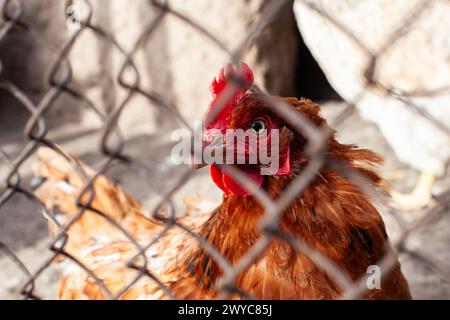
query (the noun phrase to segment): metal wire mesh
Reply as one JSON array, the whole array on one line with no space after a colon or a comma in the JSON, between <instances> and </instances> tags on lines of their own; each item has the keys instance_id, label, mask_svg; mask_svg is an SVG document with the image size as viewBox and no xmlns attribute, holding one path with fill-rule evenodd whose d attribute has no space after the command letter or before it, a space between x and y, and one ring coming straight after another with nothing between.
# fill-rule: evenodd
<instances>
[{"instance_id":1,"label":"metal wire mesh","mask_svg":"<svg viewBox=\"0 0 450 320\"><path fill-rule=\"evenodd\" d=\"M49 249L54 253L32 273L8 245L0 243L0 249L17 267L17 272L23 274L27 280L22 290L23 298L39 299L35 293L36 281L60 255L72 261L87 272L109 298L116 299L134 285L139 278L148 277L161 286L169 296L173 297L169 289L143 265L136 262L137 258L145 258L145 252L153 245L143 246L106 212L101 212L92 206L95 190L93 181L119 162L131 167L140 162L123 154L125 141L117 128L117 121L122 117L131 98L135 95L141 95L157 107L165 110L174 115L193 133L193 129L178 111L160 95L142 88L140 81L140 71L134 62L137 53L150 39L167 15L174 16L209 39L221 50L228 54L231 61L237 63L255 40L271 22L279 16L281 9L288 1L267 1L262 17L251 26L244 40L234 49L228 48L220 39L203 28L200 23L171 8L170 2L153 0L151 4L160 12L142 32L131 51L126 51L110 32L91 23L92 8L85 21L80 21L80 28L58 49L57 58L51 65L48 81L50 88L39 103L33 103L26 92L21 91L15 84L6 79L1 80L0 87L16 99L31 114L23 131L29 141L18 157L10 160L3 150L0 155L9 168L0 197L0 209L16 194L21 193L42 208L45 216L58 230ZM294 126L309 142L306 149L309 160L307 167L276 201L260 190L254 195L267 210L261 225L261 237L237 263L232 265L212 246L204 239L190 230L186 229L213 258L223 271L223 276L217 285L222 299L236 292L244 298L253 298L235 286L236 280L240 273L246 270L269 246L274 238L282 239L322 268L344 290L343 298L354 299L363 296L366 291L366 276L354 283L331 261L312 248L305 242L279 230L280 222L286 209L294 199L298 198L325 165L330 166L350 179L375 198L379 196L367 179L337 160L330 157L326 150L327 141L332 133L330 129L317 127L299 114L267 95L266 99L276 113ZM117 295L111 292L101 279L81 261L66 251L67 233L87 210L96 213L121 232L135 246L139 253L128 265L138 271L137 277ZM69 56L74 45L85 30L90 30L98 37L115 47L122 55L124 61L116 80L127 93L118 106L107 116L90 104L84 94L70 87L72 76ZM79 164L71 159L49 138L45 113L54 106L57 98L62 95L67 95L84 102L102 119L104 129L100 151L107 159L98 166L98 172L92 179ZM85 187L77 202L79 210L69 223L61 226L52 212L48 212L30 188L22 183L19 171L40 146L47 146L66 158L83 179ZM419 3L398 29L393 31L380 51L373 52L355 35L338 21L318 7L313 1L299 0L329 21L340 30L371 58L365 73L366 86L352 103L348 103L345 109L332 121L332 126L337 126L353 114L357 105L368 87L375 87L390 96L403 102L410 108L450 135L450 128L412 102L410 98L416 94L430 96L439 94L439 92L400 92L394 88L386 87L376 77L376 70L381 57L400 39L407 34L416 20L434 2L425 0ZM448 278L448 272L424 255L407 249L404 245L410 235L426 224L434 223L435 219L450 203L450 188L436 199L436 206L430 207L420 220L404 229L400 238L393 246L395 251L411 255L429 265L444 278ZM21 0L7 0L2 7L3 22L0 28L0 42L14 28L21 28L26 32L32 32L23 19L23 4ZM158 209L170 204L175 193L192 178L194 172L190 169L181 174L168 193L164 194ZM151 215L166 224L167 228L185 228L178 223L174 212L170 210L169 217L160 217L156 211ZM396 253L392 250L378 263L383 273L387 273L396 262ZM218 109L222 108L226 101L240 86L237 82L225 90ZM230 174L251 189L253 184L237 171L230 170ZM133 80L129 81L127 74L131 72ZM263 92L260 88L254 86L254 91ZM89 1L84 0L90 9ZM385 210L394 210L385 206ZM450 86L442 90L449 90Z\"/></svg>"}]
</instances>

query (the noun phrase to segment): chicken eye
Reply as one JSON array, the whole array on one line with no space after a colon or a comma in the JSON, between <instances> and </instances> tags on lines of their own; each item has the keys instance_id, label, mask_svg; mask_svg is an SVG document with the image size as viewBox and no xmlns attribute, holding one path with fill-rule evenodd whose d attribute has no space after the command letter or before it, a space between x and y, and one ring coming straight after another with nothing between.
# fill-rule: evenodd
<instances>
[{"instance_id":1,"label":"chicken eye","mask_svg":"<svg viewBox=\"0 0 450 320\"><path fill-rule=\"evenodd\" d=\"M258 119L260 120L256 120L250 125L250 129L256 131L254 132L259 133L261 131L266 129L266 122L265 124L264 120Z\"/></svg>"}]
</instances>

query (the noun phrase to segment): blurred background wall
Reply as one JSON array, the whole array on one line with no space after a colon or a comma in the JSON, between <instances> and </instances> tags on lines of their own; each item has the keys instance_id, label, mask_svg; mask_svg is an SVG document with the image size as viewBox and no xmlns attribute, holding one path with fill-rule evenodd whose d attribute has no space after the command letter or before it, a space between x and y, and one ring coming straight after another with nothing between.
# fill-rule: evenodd
<instances>
[{"instance_id":1,"label":"blurred background wall","mask_svg":"<svg viewBox=\"0 0 450 320\"><path fill-rule=\"evenodd\" d=\"M134 60L141 73L141 84L144 89L163 95L166 101L177 106L185 117L191 121L198 120L209 103L210 96L207 89L212 78L219 68L227 61L228 55L209 39L175 17L169 16L164 18L164 22L136 54ZM15 28L0 45L0 57L4 65L2 76L11 80L24 91L32 92L33 101L38 102L48 88L49 67L55 59L55 54L71 30L68 25L65 1L43 0L29 0L24 3L24 18L32 32ZM282 14L260 35L246 52L245 60L255 70L257 84L274 95L302 95L320 98L322 90L327 94L328 84L300 38L295 22L291 1L285 7ZM83 33L76 43L71 55L73 79L69 86L83 93L101 110L107 113L118 106L125 93L117 83L117 77L125 57L112 45L92 32L88 31ZM188 1L171 1L170 5L176 10L190 17L212 34L220 37L227 48L237 48L246 35L252 23L262 17L265 1L259 0L248 1L244 0L224 1L192 0ZM104 0L92 0L93 13L92 23L110 32L125 50L129 51L145 29L158 16L159 10L148 1ZM121 120L123 129L129 133L150 130L170 125L173 120L160 114L156 109L148 106L149 102L141 97L135 97L128 107L128 116ZM69 122L82 122L95 125L97 117L68 95L64 95L58 102L58 107L51 110L48 116L52 126L59 126ZM0 92L0 124L5 132L16 122L25 120L27 113L4 92ZM73 5L83 8L83 2L71 1ZM317 85L311 86L310 75ZM4 5L5 0L1 0L0 5Z\"/></svg>"}]
</instances>

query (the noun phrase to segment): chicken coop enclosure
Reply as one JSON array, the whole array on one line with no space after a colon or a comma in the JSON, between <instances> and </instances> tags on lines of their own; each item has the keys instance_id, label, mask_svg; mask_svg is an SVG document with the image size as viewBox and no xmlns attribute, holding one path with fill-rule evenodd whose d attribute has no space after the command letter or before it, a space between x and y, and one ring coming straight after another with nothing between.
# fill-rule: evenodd
<instances>
[{"instance_id":1,"label":"chicken coop enclosure","mask_svg":"<svg viewBox=\"0 0 450 320\"><path fill-rule=\"evenodd\" d=\"M392 246L377 264L383 278L395 266L398 256L414 299L450 299L450 175L446 172L435 184L431 201L423 208L410 212L393 207L383 193L375 188L369 178L331 155L327 149L333 130L315 124L271 96L306 96L321 100L322 111L331 127L337 130L340 140L374 150L385 158L386 164L380 168L381 175L403 192L412 187L419 173L397 156L381 130L358 113L357 107L375 92L381 97L395 101L450 139L450 123L426 107L435 99L442 108L450 108L450 43L443 44L445 54L437 53L445 62L439 72L425 68L423 58L410 69L427 71L427 81L411 87L408 81L417 74L407 73L397 85L381 71L392 58L395 71L398 63L413 51L431 52L440 45L440 38L425 43L423 48L414 47L408 39L413 32L420 39L426 39L436 20L435 11L450 15L449 0L395 1L390 6L384 1L333 1L366 12L377 12L373 6L387 6L396 20L388 23L374 45L353 25L359 21L337 15L339 5L323 0L186 1L140 0L76 0L70 1L0 0L0 299L55 299L59 280L67 270L79 270L101 289L101 297L121 299L140 282L150 282L160 287L166 297L175 298L170 289L147 264L148 256L158 237L147 244L135 237L129 227L98 205L97 185L104 176L138 200L141 214L165 226L160 238L175 228L182 230L198 243L223 271L216 288L219 298L256 298L236 285L239 275L253 265L274 241L283 241L313 262L341 289L343 299L358 299L366 295L368 274L355 281L335 263L305 240L291 235L279 228L286 210L309 186L325 167L336 171L369 195L385 221ZM206 172L171 163L172 131L181 127L193 133L208 108L210 80L228 60L237 65L241 60L251 65L255 75L254 91L265 97L271 109L305 138L308 163L276 200L261 189L253 195L266 211L259 224L260 236L237 262L231 263L208 241L178 221L184 212L209 212L220 204L222 193L212 184ZM83 257L71 253L71 233L86 216L95 216L133 248L135 255L129 258L125 267L135 272L124 287L115 288L95 273ZM64 208L51 207L41 199L37 191L43 182L35 172L41 146L61 157L80 185L70 205L74 212L68 219L62 217ZM334 79L318 52L324 42L310 17L318 19L339 34L337 41L345 42L360 54L349 57L362 66L354 78ZM224 89L215 107L221 111L233 95L245 85L238 73ZM229 174L252 188L252 180L232 169ZM392 54L398 44L406 50L405 57ZM442 38L450 39L449 28L441 27ZM346 85L352 88L352 95L342 87ZM67 177L63 189L73 182ZM308 26L316 31L307 34ZM377 108L390 107L377 104Z\"/></svg>"}]
</instances>

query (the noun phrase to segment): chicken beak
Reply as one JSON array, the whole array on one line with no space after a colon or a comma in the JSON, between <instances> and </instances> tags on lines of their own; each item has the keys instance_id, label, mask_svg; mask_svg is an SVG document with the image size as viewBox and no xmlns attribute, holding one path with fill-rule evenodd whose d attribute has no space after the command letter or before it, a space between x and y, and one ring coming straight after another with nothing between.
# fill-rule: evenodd
<instances>
[{"instance_id":1,"label":"chicken beak","mask_svg":"<svg viewBox=\"0 0 450 320\"><path fill-rule=\"evenodd\" d=\"M189 167L194 170L202 169L206 166L213 164L214 163L209 163L205 161L204 154L205 150L208 148L208 152L211 156L211 158L215 159L216 153L219 152L225 157L226 153L226 144L222 143L218 143L218 141L203 141L202 145L201 150L191 150L191 154L190 158ZM218 164L224 164L223 163ZM220 159L223 160L225 159Z\"/></svg>"},{"instance_id":2,"label":"chicken beak","mask_svg":"<svg viewBox=\"0 0 450 320\"><path fill-rule=\"evenodd\" d=\"M204 162L199 164L200 163L196 163L193 161L193 157L191 155L191 163L189 163L189 167L194 170L198 170L203 168L208 165L208 164Z\"/></svg>"}]
</instances>

